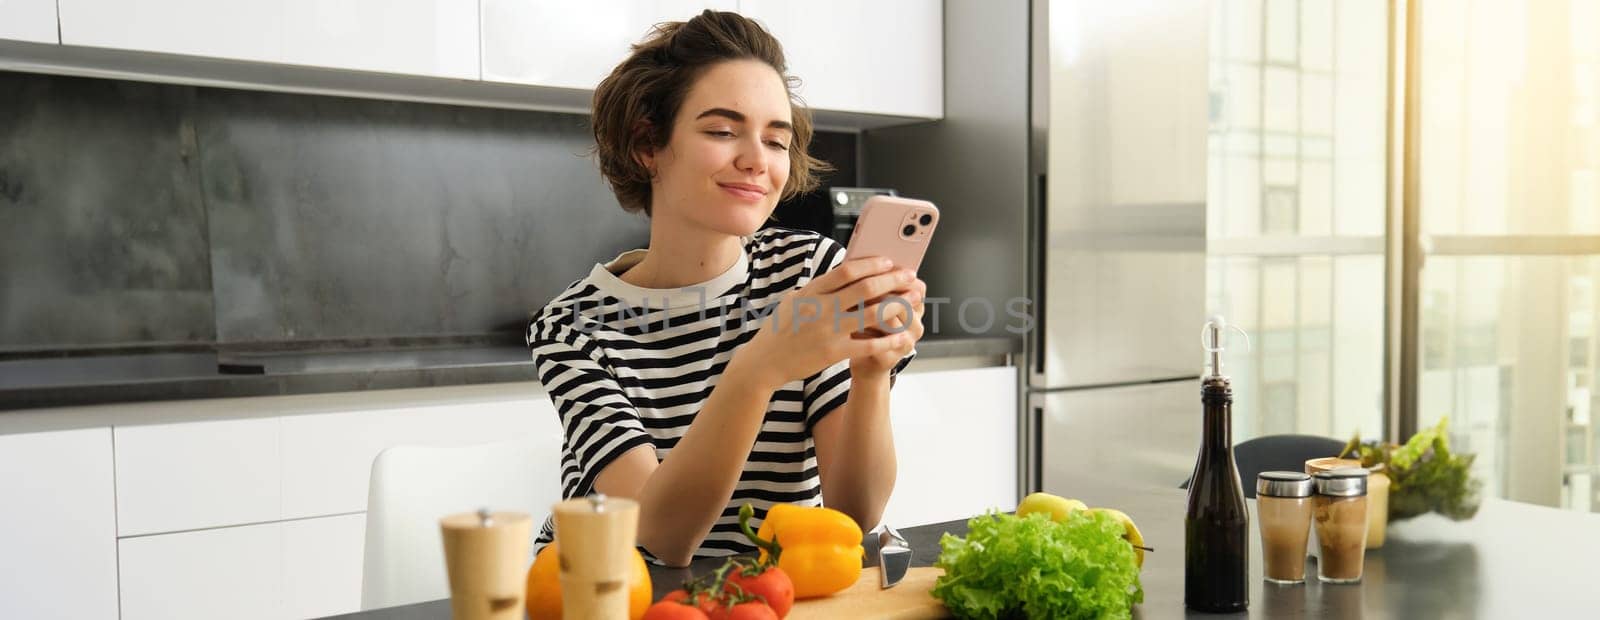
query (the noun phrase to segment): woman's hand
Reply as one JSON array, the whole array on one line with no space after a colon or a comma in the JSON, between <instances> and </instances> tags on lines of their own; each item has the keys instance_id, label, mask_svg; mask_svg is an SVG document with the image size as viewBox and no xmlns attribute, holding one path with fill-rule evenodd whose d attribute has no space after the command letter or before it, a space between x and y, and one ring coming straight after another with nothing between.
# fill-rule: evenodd
<instances>
[{"instance_id":1,"label":"woman's hand","mask_svg":"<svg viewBox=\"0 0 1600 620\"><path fill-rule=\"evenodd\" d=\"M926 293L926 283L919 279L914 279L908 288L894 292L879 304L884 312L882 332L904 332L910 336L909 340L888 350L859 357L852 357L850 361L851 376L858 378L873 375L886 375L911 351L924 334L923 316Z\"/></svg>"},{"instance_id":2,"label":"woman's hand","mask_svg":"<svg viewBox=\"0 0 1600 620\"><path fill-rule=\"evenodd\" d=\"M744 376L760 380L767 388L776 389L789 382L807 377L845 359L898 359L912 347L921 334L920 323L909 329L890 326L892 319L904 320L905 304L885 297L897 291L926 290L909 270L895 269L887 258L861 258L847 261L784 296L753 339L739 350L730 366L738 363L746 371ZM913 307L921 307L920 296Z\"/></svg>"}]
</instances>

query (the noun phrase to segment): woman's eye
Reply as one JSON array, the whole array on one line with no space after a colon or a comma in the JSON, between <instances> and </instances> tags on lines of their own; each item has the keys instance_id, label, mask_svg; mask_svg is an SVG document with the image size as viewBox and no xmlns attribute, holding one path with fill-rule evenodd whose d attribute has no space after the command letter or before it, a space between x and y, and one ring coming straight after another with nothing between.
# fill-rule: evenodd
<instances>
[{"instance_id":1,"label":"woman's eye","mask_svg":"<svg viewBox=\"0 0 1600 620\"><path fill-rule=\"evenodd\" d=\"M788 151L788 146L783 143L779 141L769 141L768 144L773 147L779 150Z\"/></svg>"},{"instance_id":2,"label":"woman's eye","mask_svg":"<svg viewBox=\"0 0 1600 620\"><path fill-rule=\"evenodd\" d=\"M734 136L733 132L724 130L711 130L706 132L707 134L712 135L718 137L732 137Z\"/></svg>"}]
</instances>

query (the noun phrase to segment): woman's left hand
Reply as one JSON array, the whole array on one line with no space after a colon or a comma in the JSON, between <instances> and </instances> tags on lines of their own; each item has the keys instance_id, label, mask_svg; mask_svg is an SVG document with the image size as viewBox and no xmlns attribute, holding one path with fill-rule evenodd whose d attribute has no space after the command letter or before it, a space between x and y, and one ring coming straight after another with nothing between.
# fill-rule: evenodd
<instances>
[{"instance_id":1,"label":"woman's left hand","mask_svg":"<svg viewBox=\"0 0 1600 620\"><path fill-rule=\"evenodd\" d=\"M913 336L905 345L864 357L850 359L850 369L853 377L869 376L874 374L887 375L901 359L908 355L924 333L922 321L926 291L926 283L920 279L915 279L907 289L891 293L884 301L882 308L887 333L906 331ZM873 329L871 333L857 334L857 337L885 337Z\"/></svg>"}]
</instances>

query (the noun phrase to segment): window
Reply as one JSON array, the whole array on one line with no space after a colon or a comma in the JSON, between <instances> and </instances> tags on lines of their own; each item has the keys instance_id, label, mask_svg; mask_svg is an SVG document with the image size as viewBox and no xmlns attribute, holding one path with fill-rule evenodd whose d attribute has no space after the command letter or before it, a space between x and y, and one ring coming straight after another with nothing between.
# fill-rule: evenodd
<instances>
[{"instance_id":1,"label":"window","mask_svg":"<svg viewBox=\"0 0 1600 620\"><path fill-rule=\"evenodd\" d=\"M1344 438L1356 433L1375 438L1383 433L1384 244L1387 56L1379 43L1386 39L1388 9L1385 0L1223 0L1213 3L1211 73L1213 110L1209 144L1208 229L1208 307L1252 334L1253 351L1235 353L1227 368L1235 380L1235 440L1276 433L1308 433Z\"/></svg>"},{"instance_id":2,"label":"window","mask_svg":"<svg viewBox=\"0 0 1600 620\"><path fill-rule=\"evenodd\" d=\"M1595 284L1600 272L1600 197L1595 189L1600 170L1600 72L1600 3L1593 0L1545 0L1537 2L1474 1L1426 3L1420 13L1420 212L1425 255L1421 271L1419 424L1429 425L1450 414L1455 442L1480 454L1475 465L1490 494L1585 511L1600 509L1595 481L1600 464L1594 449L1596 431L1590 414L1595 398Z\"/></svg>"},{"instance_id":3,"label":"window","mask_svg":"<svg viewBox=\"0 0 1600 620\"><path fill-rule=\"evenodd\" d=\"M1597 290L1600 286L1600 0L1466 0L1420 4L1410 27L1420 35L1395 57L1414 49L1415 143L1405 144L1405 117L1389 107L1389 21L1408 19L1404 3L1385 0L1219 0L1212 5L1208 228L1208 307L1251 332L1255 349L1234 359L1236 439L1283 432L1375 437L1385 432L1385 411L1396 406L1403 426L1427 426L1451 415L1453 442L1478 456L1476 466L1489 494L1584 511L1600 511L1600 428L1591 414L1600 398ZM1386 315L1416 318L1392 338L1404 341L1417 373L1415 410L1386 393ZM1385 306L1385 231L1390 222L1420 251L1404 271L1405 298ZM1390 117L1396 143L1418 155L1415 201L1389 200L1385 176L1401 147L1390 152ZM1389 359L1388 372L1398 373L1402 360Z\"/></svg>"}]
</instances>

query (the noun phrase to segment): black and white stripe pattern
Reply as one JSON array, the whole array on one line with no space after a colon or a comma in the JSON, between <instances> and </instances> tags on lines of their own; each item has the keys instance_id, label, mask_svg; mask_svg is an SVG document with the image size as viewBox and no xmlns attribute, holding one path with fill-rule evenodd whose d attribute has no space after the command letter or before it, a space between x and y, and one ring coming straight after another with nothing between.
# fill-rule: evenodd
<instances>
[{"instance_id":1,"label":"black and white stripe pattern","mask_svg":"<svg viewBox=\"0 0 1600 620\"><path fill-rule=\"evenodd\" d=\"M811 232L767 228L744 241L745 260L701 286L672 290L640 289L615 276L637 262L643 252L632 251L576 282L533 317L526 337L541 380L556 405L564 431L562 469L563 497L591 495L596 476L613 460L634 446L652 445L659 460L668 456L714 388L735 348L750 340L783 295L842 262L845 251L835 242ZM845 402L850 387L848 361L842 361L802 381L793 381L775 393L732 498L696 555L719 556L753 549L737 528L737 509L748 500L761 518L774 503L785 502L811 506L823 503L811 430L818 421ZM541 545L552 539L552 523L547 519L536 542ZM914 354L897 364L895 374L905 367Z\"/></svg>"}]
</instances>

